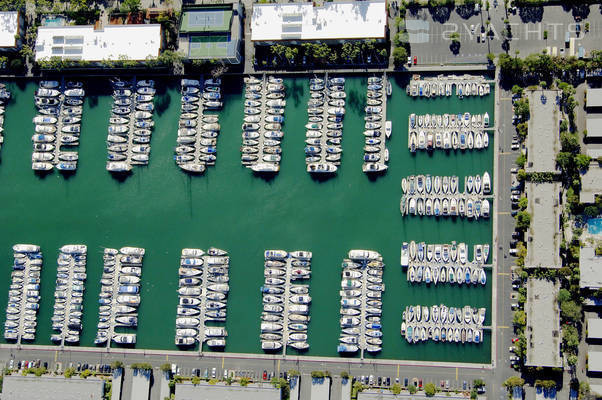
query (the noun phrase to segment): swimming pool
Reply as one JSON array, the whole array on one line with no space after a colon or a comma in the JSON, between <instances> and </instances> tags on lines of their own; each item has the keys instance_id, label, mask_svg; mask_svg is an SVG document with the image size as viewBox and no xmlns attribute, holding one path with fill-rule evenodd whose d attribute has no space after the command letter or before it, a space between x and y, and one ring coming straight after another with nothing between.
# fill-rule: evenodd
<instances>
[{"instance_id":1,"label":"swimming pool","mask_svg":"<svg viewBox=\"0 0 602 400\"><path fill-rule=\"evenodd\" d=\"M598 235L602 235L602 218L595 218L591 219L588 219L587 223L588 227L588 233Z\"/></svg>"}]
</instances>

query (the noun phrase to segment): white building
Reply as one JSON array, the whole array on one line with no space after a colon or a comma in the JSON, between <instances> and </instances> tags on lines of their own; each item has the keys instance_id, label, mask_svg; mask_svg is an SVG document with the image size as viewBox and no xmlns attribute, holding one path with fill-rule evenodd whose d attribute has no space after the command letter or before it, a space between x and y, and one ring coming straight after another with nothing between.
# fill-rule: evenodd
<instances>
[{"instance_id":1,"label":"white building","mask_svg":"<svg viewBox=\"0 0 602 400\"><path fill-rule=\"evenodd\" d=\"M110 25L98 30L91 25L81 26L39 27L35 47L35 61L49 60L54 57L58 57L64 60L81 60L91 62L99 62L105 60L117 61L125 59L129 60L142 61L159 56L162 40L161 28L160 24L144 24L140 25Z\"/></svg>"},{"instance_id":2,"label":"white building","mask_svg":"<svg viewBox=\"0 0 602 400\"><path fill-rule=\"evenodd\" d=\"M256 43L262 43L266 44L283 41L296 42L306 41L343 42L349 40L358 40L373 39L381 41L386 40L387 13L385 0L374 0L372 1L357 1L327 2L321 7L314 6L311 2L305 3L289 3L253 4L253 10L251 24L251 40Z\"/></svg>"}]
</instances>

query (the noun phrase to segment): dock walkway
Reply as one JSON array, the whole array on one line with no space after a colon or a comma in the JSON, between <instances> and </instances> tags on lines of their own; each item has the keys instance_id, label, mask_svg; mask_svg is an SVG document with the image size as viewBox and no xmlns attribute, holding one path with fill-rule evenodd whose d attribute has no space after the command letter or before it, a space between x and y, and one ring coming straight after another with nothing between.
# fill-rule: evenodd
<instances>
[{"instance_id":1,"label":"dock walkway","mask_svg":"<svg viewBox=\"0 0 602 400\"><path fill-rule=\"evenodd\" d=\"M29 290L24 282L22 289L22 293L19 310L20 310L17 329L17 344L21 345L25 331L27 322L26 317L28 317L29 322L37 323L37 315L38 311L34 309L33 313L28 313L27 304L33 302L30 301ZM23 275L24 280L32 277L35 275L39 276L39 272L35 273L34 268L32 268L32 259L26 257L24 262ZM38 299L35 303L39 303ZM35 340L35 333L33 337Z\"/></svg>"}]
</instances>

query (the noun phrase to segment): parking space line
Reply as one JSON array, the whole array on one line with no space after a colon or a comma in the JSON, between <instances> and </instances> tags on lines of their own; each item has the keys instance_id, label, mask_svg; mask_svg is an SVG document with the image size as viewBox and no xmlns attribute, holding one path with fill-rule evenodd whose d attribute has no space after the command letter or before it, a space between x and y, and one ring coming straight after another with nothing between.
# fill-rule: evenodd
<instances>
[{"instance_id":1,"label":"parking space line","mask_svg":"<svg viewBox=\"0 0 602 400\"><path fill-rule=\"evenodd\" d=\"M505 101L510 101L513 99L510 97L500 97L500 100Z\"/></svg>"},{"instance_id":2,"label":"parking space line","mask_svg":"<svg viewBox=\"0 0 602 400\"><path fill-rule=\"evenodd\" d=\"M511 274L509 273L499 272L498 275L506 276L510 276Z\"/></svg>"},{"instance_id":3,"label":"parking space line","mask_svg":"<svg viewBox=\"0 0 602 400\"><path fill-rule=\"evenodd\" d=\"M515 153L511 152L499 152L498 155L512 155Z\"/></svg>"},{"instance_id":4,"label":"parking space line","mask_svg":"<svg viewBox=\"0 0 602 400\"><path fill-rule=\"evenodd\" d=\"M509 326L499 326L498 324L498 328L501 329L509 329Z\"/></svg>"},{"instance_id":5,"label":"parking space line","mask_svg":"<svg viewBox=\"0 0 602 400\"><path fill-rule=\"evenodd\" d=\"M501 215L510 215L510 212L499 212L496 214Z\"/></svg>"}]
</instances>

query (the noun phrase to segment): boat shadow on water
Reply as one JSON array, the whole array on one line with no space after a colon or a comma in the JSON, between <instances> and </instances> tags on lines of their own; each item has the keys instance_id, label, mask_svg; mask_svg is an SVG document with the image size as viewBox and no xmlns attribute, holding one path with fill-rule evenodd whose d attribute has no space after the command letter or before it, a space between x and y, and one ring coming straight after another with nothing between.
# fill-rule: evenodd
<instances>
[{"instance_id":1,"label":"boat shadow on water","mask_svg":"<svg viewBox=\"0 0 602 400\"><path fill-rule=\"evenodd\" d=\"M123 183L124 182L130 177L134 174L133 173L132 171L122 172L114 172L110 171L110 173L113 179L117 180L119 183Z\"/></svg>"},{"instance_id":2,"label":"boat shadow on water","mask_svg":"<svg viewBox=\"0 0 602 400\"><path fill-rule=\"evenodd\" d=\"M262 179L267 183L274 181L274 180L278 174L277 172L254 171L253 171L253 175Z\"/></svg>"},{"instance_id":3,"label":"boat shadow on water","mask_svg":"<svg viewBox=\"0 0 602 400\"><path fill-rule=\"evenodd\" d=\"M310 174L312 180L319 183L323 183L327 181L336 177L336 173L323 173L319 174Z\"/></svg>"},{"instance_id":4,"label":"boat shadow on water","mask_svg":"<svg viewBox=\"0 0 602 400\"><path fill-rule=\"evenodd\" d=\"M38 178L43 179L50 175L54 172L54 169L49 169L51 170L34 170L34 173Z\"/></svg>"}]
</instances>

